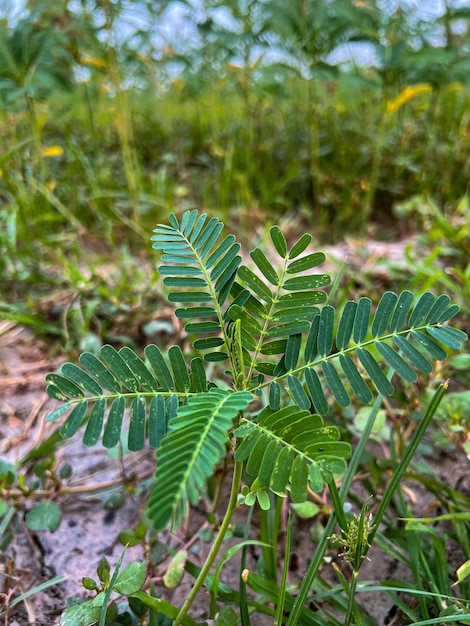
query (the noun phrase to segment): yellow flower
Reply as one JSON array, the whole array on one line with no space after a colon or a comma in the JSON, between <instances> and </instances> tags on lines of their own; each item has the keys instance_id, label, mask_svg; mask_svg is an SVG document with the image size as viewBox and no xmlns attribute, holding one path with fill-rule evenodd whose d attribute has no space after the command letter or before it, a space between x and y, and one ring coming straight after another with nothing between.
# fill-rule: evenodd
<instances>
[{"instance_id":1,"label":"yellow flower","mask_svg":"<svg viewBox=\"0 0 470 626\"><path fill-rule=\"evenodd\" d=\"M63 150L61 146L55 145L51 145L53 146L46 146L41 149L41 153L43 157L49 157L62 156L63 154Z\"/></svg>"},{"instance_id":2,"label":"yellow flower","mask_svg":"<svg viewBox=\"0 0 470 626\"><path fill-rule=\"evenodd\" d=\"M108 63L104 60L99 58L93 57L89 57L83 56L85 57L81 57L80 62L83 65L92 66L103 69L108 69Z\"/></svg>"},{"instance_id":3,"label":"yellow flower","mask_svg":"<svg viewBox=\"0 0 470 626\"><path fill-rule=\"evenodd\" d=\"M421 94L430 92L432 89L431 85L425 83L412 86L408 86L403 89L393 100L387 101L386 108L386 115L390 116L392 115L409 101L414 98Z\"/></svg>"}]
</instances>

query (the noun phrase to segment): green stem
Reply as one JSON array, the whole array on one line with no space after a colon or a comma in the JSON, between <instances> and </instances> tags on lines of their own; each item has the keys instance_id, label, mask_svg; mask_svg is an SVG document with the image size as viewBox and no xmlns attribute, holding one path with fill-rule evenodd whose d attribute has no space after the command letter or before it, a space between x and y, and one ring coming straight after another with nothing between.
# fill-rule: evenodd
<instances>
[{"instance_id":1,"label":"green stem","mask_svg":"<svg viewBox=\"0 0 470 626\"><path fill-rule=\"evenodd\" d=\"M350 623L353 616L353 612L355 607L355 596L357 584L358 575L359 571L353 570L352 578L349 587L348 601L347 610L345 615L344 622L345 626L349 626Z\"/></svg>"},{"instance_id":2,"label":"green stem","mask_svg":"<svg viewBox=\"0 0 470 626\"><path fill-rule=\"evenodd\" d=\"M223 519L216 538L201 570L189 594L174 621L173 626L180 626L193 603L203 584L221 547L230 524L237 505L237 500L242 477L243 463L239 462L235 462L230 496L226 512Z\"/></svg>"}]
</instances>

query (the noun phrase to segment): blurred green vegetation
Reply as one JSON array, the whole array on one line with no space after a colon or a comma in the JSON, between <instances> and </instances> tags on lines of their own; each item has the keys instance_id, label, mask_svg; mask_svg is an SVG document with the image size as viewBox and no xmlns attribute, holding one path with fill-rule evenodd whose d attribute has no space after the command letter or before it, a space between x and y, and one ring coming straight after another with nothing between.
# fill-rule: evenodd
<instances>
[{"instance_id":1,"label":"blurred green vegetation","mask_svg":"<svg viewBox=\"0 0 470 626\"><path fill-rule=\"evenodd\" d=\"M253 0L178 2L179 13L170 14L176 4L162 1L82 0L71 9L67 1L29 0L23 13L13 21L13 9L0 20L0 269L5 290L0 313L18 319L18 301L23 302L20 314L37 316L36 295L58 287L86 296L96 289L96 267L118 249L137 267L154 223L165 220L169 212L197 208L211 211L237 228L238 237L248 242L257 231L256 224L288 223L292 229L308 227L320 242L337 242L350 235L367 236L373 224L374 236L389 240L413 232L425 232L424 248L439 253L454 269L451 279L463 301L470 281L468 207L470 97L469 8L456 8L449 2L443 14L424 15L414 3L406 10L391 2L375 0L294 0L290 2ZM129 284L123 280L107 289L123 297ZM427 265L417 258L410 262L410 274L416 282L416 268ZM372 55L375 64L358 64L357 60ZM350 61L334 62L342 55Z\"/></svg>"}]
</instances>

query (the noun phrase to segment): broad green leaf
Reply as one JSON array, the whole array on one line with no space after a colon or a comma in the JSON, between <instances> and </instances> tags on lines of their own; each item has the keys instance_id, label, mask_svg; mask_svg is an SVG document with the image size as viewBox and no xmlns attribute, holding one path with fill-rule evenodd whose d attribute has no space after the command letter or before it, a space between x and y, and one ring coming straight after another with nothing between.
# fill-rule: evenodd
<instances>
[{"instance_id":1,"label":"broad green leaf","mask_svg":"<svg viewBox=\"0 0 470 626\"><path fill-rule=\"evenodd\" d=\"M173 265L176 263L188 263L192 262L193 255L192 250L186 250L178 254L166 253L162 254L161 259L162 263L167 263Z\"/></svg>"},{"instance_id":2,"label":"broad green leaf","mask_svg":"<svg viewBox=\"0 0 470 626\"><path fill-rule=\"evenodd\" d=\"M189 245L182 241L177 238L170 241L162 241L156 242L152 245L153 249L162 250L167 254L175 254L179 255L183 254L192 255L193 251Z\"/></svg>"},{"instance_id":3,"label":"broad green leaf","mask_svg":"<svg viewBox=\"0 0 470 626\"><path fill-rule=\"evenodd\" d=\"M277 273L264 253L261 249L255 248L250 254L251 257L260 271L267 280L274 286L278 286L279 282L279 278Z\"/></svg>"},{"instance_id":4,"label":"broad green leaf","mask_svg":"<svg viewBox=\"0 0 470 626\"><path fill-rule=\"evenodd\" d=\"M207 362L220 362L228 359L228 354L224 352L213 352L211 353L206 353L204 356L204 360Z\"/></svg>"},{"instance_id":5,"label":"broad green leaf","mask_svg":"<svg viewBox=\"0 0 470 626\"><path fill-rule=\"evenodd\" d=\"M321 264L325 262L325 257L324 253L318 252L306 256L299 259L290 263L287 267L286 273L293 274L308 270Z\"/></svg>"},{"instance_id":6,"label":"broad green leaf","mask_svg":"<svg viewBox=\"0 0 470 626\"><path fill-rule=\"evenodd\" d=\"M59 527L62 515L58 505L51 501L43 501L25 513L25 521L26 525L30 530L35 531L47 530L54 533Z\"/></svg>"},{"instance_id":7,"label":"broad green leaf","mask_svg":"<svg viewBox=\"0 0 470 626\"><path fill-rule=\"evenodd\" d=\"M310 501L304 501L306 502L293 503L292 507L297 516L303 519L309 519L314 517L321 511L318 505ZM323 487L323 480L322 485Z\"/></svg>"},{"instance_id":8,"label":"broad green leaf","mask_svg":"<svg viewBox=\"0 0 470 626\"><path fill-rule=\"evenodd\" d=\"M170 213L168 219L172 227L177 230L180 228L179 223L174 213Z\"/></svg>"},{"instance_id":9,"label":"broad green leaf","mask_svg":"<svg viewBox=\"0 0 470 626\"><path fill-rule=\"evenodd\" d=\"M236 305L232 305L229 310L228 313L231 319L235 321L239 319L242 321L242 327L253 335L258 336L261 331L261 327L259 322L251 315L240 307Z\"/></svg>"},{"instance_id":10,"label":"broad green leaf","mask_svg":"<svg viewBox=\"0 0 470 626\"><path fill-rule=\"evenodd\" d=\"M256 491L256 498L258 502L259 506L261 510L266 511L270 509L271 504L268 493L264 490L260 489Z\"/></svg>"},{"instance_id":11,"label":"broad green leaf","mask_svg":"<svg viewBox=\"0 0 470 626\"><path fill-rule=\"evenodd\" d=\"M208 384L204 367L202 359L200 357L196 357L192 359L191 364L190 376L191 382L191 391L196 392L206 392Z\"/></svg>"},{"instance_id":12,"label":"broad green leaf","mask_svg":"<svg viewBox=\"0 0 470 626\"><path fill-rule=\"evenodd\" d=\"M451 319L460 312L460 306L455 304L454 304L450 306L439 316L438 323L443 323L450 320Z\"/></svg>"},{"instance_id":13,"label":"broad green leaf","mask_svg":"<svg viewBox=\"0 0 470 626\"><path fill-rule=\"evenodd\" d=\"M284 236L279 226L275 225L275 226L271 227L270 232L271 239L276 250L281 257L285 259L287 252L287 244Z\"/></svg>"},{"instance_id":14,"label":"broad green leaf","mask_svg":"<svg viewBox=\"0 0 470 626\"><path fill-rule=\"evenodd\" d=\"M202 228L200 234L198 237L195 244L195 248L197 252L201 253L201 250L204 246L208 240L211 240L211 236L216 232L215 236L215 240L216 240L221 230L219 221L216 217L212 217L207 223L203 229Z\"/></svg>"},{"instance_id":15,"label":"broad green leaf","mask_svg":"<svg viewBox=\"0 0 470 626\"><path fill-rule=\"evenodd\" d=\"M309 479L310 485L312 489L315 493L319 493L322 491L324 483L325 482L323 478L322 473L320 466L316 463L312 463L310 467L309 474Z\"/></svg>"},{"instance_id":16,"label":"broad green leaf","mask_svg":"<svg viewBox=\"0 0 470 626\"><path fill-rule=\"evenodd\" d=\"M146 579L146 561L141 561L139 562L133 562L128 564L118 575L113 586L113 590L124 595L129 595L134 593L141 589Z\"/></svg>"},{"instance_id":17,"label":"broad green leaf","mask_svg":"<svg viewBox=\"0 0 470 626\"><path fill-rule=\"evenodd\" d=\"M303 306L299 307L292 307L284 309L276 310L275 314L271 318L273 322L289 322L301 320L311 320L320 313L319 309L317 307L307 306Z\"/></svg>"},{"instance_id":18,"label":"broad green leaf","mask_svg":"<svg viewBox=\"0 0 470 626\"><path fill-rule=\"evenodd\" d=\"M241 256L236 256L223 271L217 278L216 282L214 286L215 291L219 294L218 298L218 302L222 305L231 289L231 287L235 279L236 275L236 271L241 262Z\"/></svg>"}]
</instances>

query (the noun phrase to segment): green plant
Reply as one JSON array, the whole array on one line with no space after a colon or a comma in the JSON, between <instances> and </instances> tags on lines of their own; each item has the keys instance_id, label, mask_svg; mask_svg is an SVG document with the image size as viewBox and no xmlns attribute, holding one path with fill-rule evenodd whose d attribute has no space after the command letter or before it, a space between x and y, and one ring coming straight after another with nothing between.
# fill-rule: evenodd
<instances>
[{"instance_id":1,"label":"green plant","mask_svg":"<svg viewBox=\"0 0 470 626\"><path fill-rule=\"evenodd\" d=\"M79 357L80 366L69 362L46 377L48 393L62 404L47 417L49 422L68 414L59 433L70 438L86 422L83 442L89 447L101 440L105 448L117 445L124 428L128 429L128 449L141 450L147 441L157 452L157 469L146 512L147 522L157 530L180 527L190 503L196 504L220 463L232 466L231 493L211 548L181 609L172 615L175 625L185 623L186 615L201 587L211 579L210 573L237 508L258 503L263 517L279 497L299 504L328 486L333 509L296 597L247 571L239 593L218 596L224 601L239 603L242 622L247 623L247 608L272 613L268 605L248 602L244 585L264 588L263 597L276 602L272 589L277 589L290 625L326 622L304 607L337 521L356 576L395 492L445 392L447 384L439 384L401 461L397 465L376 513L370 520L364 508L359 518L348 519L342 508L384 397L394 393L394 381L417 382L419 372L430 375L433 361L448 357L441 344L458 350L467 337L463 331L446 325L460 310L446 295L385 292L375 308L367 296L347 303L337 312L323 290L331 281L326 273L310 273L326 259L321 251L305 254L312 238L304 233L290 248L278 225L270 229L272 246L267 253L256 247L250 254L255 270L243 264L234 235L222 237L223 223L196 211L186 211L179 220L171 213L168 225L161 224L154 230L153 247L163 252L159 270L178 319L184 320L195 352L189 367L180 346L171 346L165 356L156 344L145 347L145 360L128 347L102 346L98 357L87 351ZM332 401L342 406L373 403L348 467L352 447L327 415ZM354 583L348 591L349 601L343 606L346 623L358 618Z\"/></svg>"}]
</instances>

